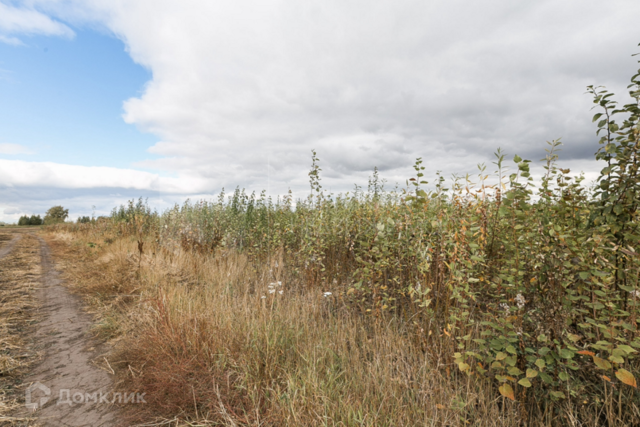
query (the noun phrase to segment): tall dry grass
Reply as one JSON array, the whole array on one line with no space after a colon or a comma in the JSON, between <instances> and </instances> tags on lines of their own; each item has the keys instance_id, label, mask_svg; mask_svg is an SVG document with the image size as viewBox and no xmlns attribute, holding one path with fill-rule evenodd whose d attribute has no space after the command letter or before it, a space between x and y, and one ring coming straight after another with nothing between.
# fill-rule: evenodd
<instances>
[{"instance_id":1,"label":"tall dry grass","mask_svg":"<svg viewBox=\"0 0 640 427\"><path fill-rule=\"evenodd\" d=\"M119 377L122 390L145 392L148 405L131 412L127 422L140 423L175 419L178 425L295 426L432 426L589 425L625 425L628 415L602 412L601 406L572 403L537 407L499 397L489 379L463 374L452 364L444 365L419 337L426 335L415 324L391 315L375 317L356 311L349 301L336 293L324 297L325 289L304 287L289 270L282 257L274 256L269 263L257 264L235 250L218 251L214 257L176 247L169 250L147 240L141 255L139 242L131 237L118 237L107 227L101 230L66 232L59 230L49 237L77 291L84 294L101 315L96 328L105 338L112 339L116 349L109 360ZM443 332L435 340L445 342L452 339Z\"/></svg>"},{"instance_id":2,"label":"tall dry grass","mask_svg":"<svg viewBox=\"0 0 640 427\"><path fill-rule=\"evenodd\" d=\"M21 379L39 356L32 340L35 329L35 323L38 319L36 293L39 286L39 279L41 273L39 243L34 235L14 231L0 233L0 248L5 247L15 238L19 239L8 254L0 260L0 425L26 425L31 421L29 418L12 416L15 410L24 404L24 387Z\"/></svg>"}]
</instances>

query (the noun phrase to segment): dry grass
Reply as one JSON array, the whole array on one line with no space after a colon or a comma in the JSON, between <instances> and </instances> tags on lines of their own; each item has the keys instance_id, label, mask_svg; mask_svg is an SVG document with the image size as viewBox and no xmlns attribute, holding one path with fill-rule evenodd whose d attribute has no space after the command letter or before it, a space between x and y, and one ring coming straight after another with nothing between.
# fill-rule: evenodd
<instances>
[{"instance_id":1,"label":"dry grass","mask_svg":"<svg viewBox=\"0 0 640 427\"><path fill-rule=\"evenodd\" d=\"M150 249L142 255L139 271L138 244L133 239L109 238L107 243L95 245L97 239L57 233L50 241L76 291L83 293L99 314L97 330L117 348L109 360L119 377L122 389L145 392L148 405L129 414L130 423L175 421L175 425L298 426L386 426L445 425L449 426L570 425L607 425L606 418L587 407L565 407L556 411L524 407L498 396L488 381L458 373L431 357L413 337L411 322L397 322L393 317L373 319L361 315L335 296L324 297L321 290L307 290L299 283L289 282L286 267L281 263L255 268L245 257L233 252L219 252L214 258L180 250ZM269 284L283 282L273 293L269 293Z\"/></svg>"},{"instance_id":2,"label":"dry grass","mask_svg":"<svg viewBox=\"0 0 640 427\"><path fill-rule=\"evenodd\" d=\"M38 281L40 276L39 245L36 238L32 235L24 233L9 254L0 260L0 419L0 423L7 424L21 421L8 415L21 405L24 397L21 387L21 378L38 357L30 341L35 329L34 325L36 321L36 302L35 293L39 285ZM4 246L16 235L4 232L0 237L0 243Z\"/></svg>"}]
</instances>

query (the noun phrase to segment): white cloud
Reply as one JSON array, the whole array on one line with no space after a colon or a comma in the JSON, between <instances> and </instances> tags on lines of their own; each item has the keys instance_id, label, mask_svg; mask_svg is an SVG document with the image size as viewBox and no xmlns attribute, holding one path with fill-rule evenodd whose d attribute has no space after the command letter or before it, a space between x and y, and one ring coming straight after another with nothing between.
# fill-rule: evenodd
<instances>
[{"instance_id":1,"label":"white cloud","mask_svg":"<svg viewBox=\"0 0 640 427\"><path fill-rule=\"evenodd\" d=\"M590 116L591 99L583 93L588 84L606 84L622 96L627 79L638 67L631 56L640 38L637 22L640 6L638 0L612 0L605 6L593 0L517 2L506 0L475 2L456 0L415 0L343 1L232 0L209 2L197 0L32 0L24 3L65 23L101 25L123 40L131 57L154 74L141 96L124 101L124 120L162 139L148 151L161 157L134 165L174 173L178 178L165 184L180 192L194 186L206 193L238 185L281 192L287 188L306 189L311 148L317 149L327 184L337 191L352 187L353 182L363 183L375 165L391 183L411 177L413 160L420 155L431 172L473 172L476 162L491 162L495 148L536 160L544 156L545 141L563 136L565 158L586 166L597 147ZM66 186L106 180L115 186L131 184L130 179L114 179L97 168L85 170L86 180L49 179ZM153 175L142 173L134 179L143 188L155 188Z\"/></svg>"},{"instance_id":2,"label":"white cloud","mask_svg":"<svg viewBox=\"0 0 640 427\"><path fill-rule=\"evenodd\" d=\"M27 154L33 154L31 150L19 144L7 143L0 143L0 154L8 155Z\"/></svg>"},{"instance_id":3,"label":"white cloud","mask_svg":"<svg viewBox=\"0 0 640 427\"><path fill-rule=\"evenodd\" d=\"M121 189L151 191L183 194L201 191L205 186L205 182L201 178L183 175L180 179L169 177L162 177L157 174L131 169L122 169L107 167L93 167L70 165L48 162L30 162L0 159L0 181L7 187L30 187L68 189Z\"/></svg>"},{"instance_id":4,"label":"white cloud","mask_svg":"<svg viewBox=\"0 0 640 427\"><path fill-rule=\"evenodd\" d=\"M41 35L52 36L73 37L74 33L69 27L59 22L55 21L45 14L28 7L14 7L0 1L0 42L15 45L20 45L24 43L15 35Z\"/></svg>"}]
</instances>

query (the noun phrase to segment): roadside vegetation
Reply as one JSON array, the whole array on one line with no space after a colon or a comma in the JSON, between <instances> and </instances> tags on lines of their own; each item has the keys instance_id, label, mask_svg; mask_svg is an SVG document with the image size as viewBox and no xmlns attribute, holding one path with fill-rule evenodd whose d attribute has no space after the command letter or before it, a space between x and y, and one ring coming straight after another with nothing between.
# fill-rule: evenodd
<instances>
[{"instance_id":1,"label":"roadside vegetation","mask_svg":"<svg viewBox=\"0 0 640 427\"><path fill-rule=\"evenodd\" d=\"M47 228L69 278L101 314L96 331L116 344L111 363L125 388L147 393L148 405L131 413L132 421L171 419L203 425L302 425L355 426L476 425L615 426L640 424L639 374L640 255L638 211L640 182L640 74L634 75L630 87L631 103L620 106L604 88L589 87L599 111L594 117L601 145L596 155L604 167L595 188L587 188L582 178L557 165L560 141L548 142L544 177L536 184L530 175L530 161L515 156L512 163L498 150L493 174L482 167L478 178L447 181L438 175L430 187L420 158L404 192L387 191L375 170L367 189L334 196L322 190L320 162L314 151L310 179L312 193L306 200L276 199L239 190L211 202L186 203L162 213L152 212L142 200L115 209L108 220Z\"/></svg>"},{"instance_id":2,"label":"roadside vegetation","mask_svg":"<svg viewBox=\"0 0 640 427\"><path fill-rule=\"evenodd\" d=\"M36 293L40 279L39 245L36 238L30 234L15 231L0 233L0 251L13 244L12 251L0 259L0 425L26 425L32 420L28 418L17 418L10 415L22 408L24 403L24 392L23 377L38 359L38 355L33 343L33 335L35 331L35 323L38 319Z\"/></svg>"}]
</instances>

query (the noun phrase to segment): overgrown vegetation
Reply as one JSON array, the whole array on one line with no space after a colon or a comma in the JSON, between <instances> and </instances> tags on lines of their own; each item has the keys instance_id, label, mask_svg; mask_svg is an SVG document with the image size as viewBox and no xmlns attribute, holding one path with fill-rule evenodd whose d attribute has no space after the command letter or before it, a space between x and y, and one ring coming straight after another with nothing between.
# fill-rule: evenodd
<instances>
[{"instance_id":1,"label":"overgrown vegetation","mask_svg":"<svg viewBox=\"0 0 640 427\"><path fill-rule=\"evenodd\" d=\"M385 191L376 169L367 189L336 196L322 190L319 161L314 151L310 174L311 196L294 202L291 195L276 200L237 189L228 198L223 192L216 202L188 202L158 215L140 200L114 210L109 221L51 229L58 234L72 232L96 261L109 259L114 279L101 280L87 272L79 282L105 312L110 336L125 336L123 372L133 384L152 395L155 413L239 425L522 425L639 425L639 359L640 269L638 213L640 130L640 74L634 75L630 87L631 102L619 107L604 88L589 87L601 112L595 115L601 147L595 158L606 163L593 193L584 186L584 179L557 165L560 141L548 142L544 178L536 185L530 175L530 162L515 155L511 171L504 153L497 151L493 176L482 166L477 180L457 179L448 185L440 175L430 191L421 159L414 166L416 173L402 193Z\"/></svg>"}]
</instances>

